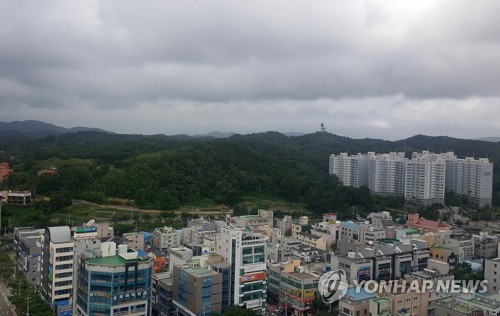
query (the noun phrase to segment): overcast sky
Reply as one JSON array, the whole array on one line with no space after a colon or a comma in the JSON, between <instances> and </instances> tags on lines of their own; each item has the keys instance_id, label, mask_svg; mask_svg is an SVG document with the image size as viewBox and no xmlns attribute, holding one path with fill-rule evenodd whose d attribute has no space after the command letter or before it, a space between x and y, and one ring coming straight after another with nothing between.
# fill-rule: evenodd
<instances>
[{"instance_id":1,"label":"overcast sky","mask_svg":"<svg viewBox=\"0 0 500 316\"><path fill-rule=\"evenodd\" d=\"M194 1L62 0L58 1L4 0L0 2L0 121L36 119L66 127L81 126L97 127L121 133L164 134L192 134L219 131L245 133L273 130L284 132L315 132L323 122L329 132L357 138L372 137L388 139L400 139L417 134L444 135L467 138L500 135L500 1L440 0L398 1L315 0L251 1Z\"/></svg>"}]
</instances>

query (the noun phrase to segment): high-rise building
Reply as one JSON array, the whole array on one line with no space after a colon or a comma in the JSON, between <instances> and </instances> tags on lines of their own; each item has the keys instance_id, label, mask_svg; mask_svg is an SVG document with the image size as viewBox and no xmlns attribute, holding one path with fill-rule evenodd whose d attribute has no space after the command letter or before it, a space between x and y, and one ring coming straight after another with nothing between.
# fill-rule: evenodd
<instances>
[{"instance_id":1,"label":"high-rise building","mask_svg":"<svg viewBox=\"0 0 500 316\"><path fill-rule=\"evenodd\" d=\"M419 204L430 205L435 203L444 204L445 186L445 161L440 156L431 154L427 151L423 151L422 153L413 153L412 159L406 162L406 166L405 189L404 194L406 202L412 204Z\"/></svg>"},{"instance_id":2,"label":"high-rise building","mask_svg":"<svg viewBox=\"0 0 500 316\"><path fill-rule=\"evenodd\" d=\"M377 195L386 196L403 196L404 192L405 164L407 160L402 152L394 153L375 155L369 153L364 166L365 170L361 173L367 175L367 185L371 192Z\"/></svg>"},{"instance_id":3,"label":"high-rise building","mask_svg":"<svg viewBox=\"0 0 500 316\"><path fill-rule=\"evenodd\" d=\"M59 314L72 309L71 303L73 283L73 265L74 261L73 252L74 243L71 237L71 232L69 226L59 226L57 227L50 227L46 228L42 239L41 274L41 292L47 302L56 313Z\"/></svg>"},{"instance_id":4,"label":"high-rise building","mask_svg":"<svg viewBox=\"0 0 500 316\"><path fill-rule=\"evenodd\" d=\"M411 160L406 159L403 153L376 154L372 151L365 155L359 154L349 156L346 152L338 155L330 155L329 164L329 173L337 176L343 185L358 187L366 185L372 193L384 196L404 196L407 203L412 204L423 204L427 205L435 203L444 204L444 192L452 192L465 197L472 203L480 207L491 206L492 199L493 165L487 158L476 159L469 157L460 160L453 152L435 154L425 150L420 153L414 152Z\"/></svg>"},{"instance_id":5,"label":"high-rise building","mask_svg":"<svg viewBox=\"0 0 500 316\"><path fill-rule=\"evenodd\" d=\"M446 190L466 197L468 201L480 207L491 206L492 198L493 168L493 164L486 158L475 159L471 157L467 157L464 159L457 159L447 162L447 168L450 164L450 177L452 177L451 185Z\"/></svg>"},{"instance_id":6,"label":"high-rise building","mask_svg":"<svg viewBox=\"0 0 500 316\"><path fill-rule=\"evenodd\" d=\"M330 155L329 169L329 173L337 176L343 185L349 186L360 187L367 184L366 164L367 160L367 156L361 154L353 155L349 155L346 153L341 153L338 155Z\"/></svg>"},{"instance_id":7,"label":"high-rise building","mask_svg":"<svg viewBox=\"0 0 500 316\"><path fill-rule=\"evenodd\" d=\"M244 306L246 308L262 312L265 307L266 301L266 285L267 281L266 262L265 258L267 237L262 234L250 232L243 228L229 226L227 227L221 227L217 240L217 253L227 262L231 265L230 292L230 296L232 305Z\"/></svg>"},{"instance_id":8,"label":"high-rise building","mask_svg":"<svg viewBox=\"0 0 500 316\"><path fill-rule=\"evenodd\" d=\"M80 316L103 315L121 315L150 316L152 312L151 290L153 259L144 252L128 249L119 246L118 254L113 256L84 259L77 268L77 289L75 294L76 306L75 315Z\"/></svg>"}]
</instances>

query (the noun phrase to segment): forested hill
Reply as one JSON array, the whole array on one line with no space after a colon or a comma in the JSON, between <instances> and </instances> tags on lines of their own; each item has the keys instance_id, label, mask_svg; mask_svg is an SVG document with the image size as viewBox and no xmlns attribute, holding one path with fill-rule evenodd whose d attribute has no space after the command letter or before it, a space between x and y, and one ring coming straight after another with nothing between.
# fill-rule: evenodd
<instances>
[{"instance_id":1,"label":"forested hill","mask_svg":"<svg viewBox=\"0 0 500 316\"><path fill-rule=\"evenodd\" d=\"M374 210L394 201L370 196L366 189L356 189L339 186L334 177L328 175L328 158L331 153L347 152L352 153L404 151L409 155L414 151L429 150L436 152L453 151L460 156L489 157L492 162L500 163L500 144L474 140L464 140L445 137L430 137L419 135L395 142L372 139L362 139L358 140L327 133L317 133L294 137L290 137L274 132L232 136L226 139L191 137L183 135L173 136L155 135L151 136L110 134L98 132L80 132L32 139L17 135L0 138L0 149L5 157L13 166L15 172L9 179L7 186L12 189L35 189L36 193L55 197L54 201L70 197L102 202L109 197L128 198L141 207L164 209L173 209L183 204L206 200L233 206L248 196L267 196L305 203L312 211L335 211L345 213L354 206L361 210ZM498 168L495 168L494 203L498 205L500 188ZM58 175L36 176L39 170L54 166L60 170Z\"/></svg>"}]
</instances>

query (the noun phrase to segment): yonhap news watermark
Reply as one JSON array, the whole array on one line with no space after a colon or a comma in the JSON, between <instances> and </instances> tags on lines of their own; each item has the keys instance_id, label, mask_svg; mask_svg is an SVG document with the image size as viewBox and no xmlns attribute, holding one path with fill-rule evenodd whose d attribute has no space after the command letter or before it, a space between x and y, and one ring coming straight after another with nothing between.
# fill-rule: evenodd
<instances>
[{"instance_id":1,"label":"yonhap news watermark","mask_svg":"<svg viewBox=\"0 0 500 316\"><path fill-rule=\"evenodd\" d=\"M341 269L328 272L321 276L318 285L318 291L324 302L330 304L343 298L349 289L358 293L394 294L417 293L423 293L434 292L438 294L478 293L483 294L488 291L487 284L488 280L474 280L434 279L391 280L387 281L364 280L360 281L356 280L353 281L353 286L349 287L344 270Z\"/></svg>"}]
</instances>

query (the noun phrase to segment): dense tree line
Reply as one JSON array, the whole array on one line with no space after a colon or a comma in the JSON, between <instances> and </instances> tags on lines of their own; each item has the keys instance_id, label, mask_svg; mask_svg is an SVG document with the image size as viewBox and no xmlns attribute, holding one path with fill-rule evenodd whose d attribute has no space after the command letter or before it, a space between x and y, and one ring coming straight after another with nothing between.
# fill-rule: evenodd
<instances>
[{"instance_id":1,"label":"dense tree line","mask_svg":"<svg viewBox=\"0 0 500 316\"><path fill-rule=\"evenodd\" d=\"M361 213L383 208L401 206L401 199L387 199L371 196L367 188L358 189L341 186L335 177L328 175L328 158L330 154L347 151L351 153L372 151L383 152L400 150L408 153L428 149L438 152L453 150L459 155L489 156L493 162L500 158L500 144L475 141L456 140L451 138L418 136L395 142L369 139L355 140L326 133L318 133L295 137L290 137L274 132L245 135L235 135L227 139L199 138L183 136L169 137L162 135L147 136L110 134L95 132L81 132L33 139L19 137L14 141L0 137L0 144L4 154L12 164L15 172L10 176L7 186L14 189L30 189L51 199L37 205L47 214L70 203L71 197L101 203L112 197L128 199L140 207L170 210L185 204L208 199L215 203L234 206L247 196L268 196L303 203L310 209L319 213L326 211L335 211L346 217L351 217L353 208ZM54 166L58 168L58 174L37 175L37 171ZM500 183L495 175L495 202L499 199Z\"/></svg>"}]
</instances>

